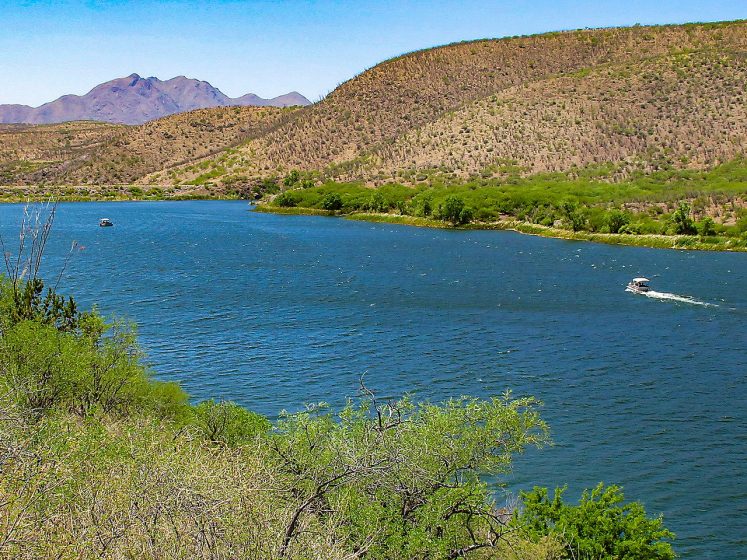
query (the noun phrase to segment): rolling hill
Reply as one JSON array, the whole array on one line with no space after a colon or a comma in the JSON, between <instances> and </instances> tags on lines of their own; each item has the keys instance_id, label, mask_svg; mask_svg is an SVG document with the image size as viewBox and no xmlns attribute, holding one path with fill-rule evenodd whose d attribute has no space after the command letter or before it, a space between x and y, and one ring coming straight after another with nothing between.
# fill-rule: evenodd
<instances>
[{"instance_id":1,"label":"rolling hill","mask_svg":"<svg viewBox=\"0 0 747 560\"><path fill-rule=\"evenodd\" d=\"M437 168L446 175L464 176L481 172L507 159L519 161L528 173L600 162L632 162L647 169L663 157L679 166L709 166L744 152L744 78L747 47L747 23L742 22L574 31L533 36L462 43L412 53L384 62L341 85L322 101L303 110L292 120L241 147L228 166L220 162L228 177L238 174L256 176L282 175L293 169L316 172L320 178L365 181L373 186L394 179L402 181ZM190 172L177 173L176 178L190 180Z\"/></svg>"},{"instance_id":2,"label":"rolling hill","mask_svg":"<svg viewBox=\"0 0 747 560\"><path fill-rule=\"evenodd\" d=\"M297 108L256 107L246 106L203 109L177 114L136 126L119 125L82 121L51 125L0 125L0 185L115 185L130 184L150 173L214 154L264 132L291 116Z\"/></svg>"}]
</instances>

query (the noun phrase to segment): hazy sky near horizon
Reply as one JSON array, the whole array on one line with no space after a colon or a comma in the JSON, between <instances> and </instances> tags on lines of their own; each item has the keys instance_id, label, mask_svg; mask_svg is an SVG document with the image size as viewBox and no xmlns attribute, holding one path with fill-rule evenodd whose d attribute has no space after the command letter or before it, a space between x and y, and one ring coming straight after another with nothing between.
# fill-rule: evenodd
<instances>
[{"instance_id":1,"label":"hazy sky near horizon","mask_svg":"<svg viewBox=\"0 0 747 560\"><path fill-rule=\"evenodd\" d=\"M39 0L0 1L0 103L39 105L67 93L84 94L100 82L134 73L166 79L179 75L206 80L232 97L251 92L269 98L295 89L315 101L340 83L383 60L413 50L463 40L509 36L578 28L726 20L747 18L747 0L625 0L540 0L386 1L297 0L279 1L230 0L197 1L191 0Z\"/></svg>"}]
</instances>

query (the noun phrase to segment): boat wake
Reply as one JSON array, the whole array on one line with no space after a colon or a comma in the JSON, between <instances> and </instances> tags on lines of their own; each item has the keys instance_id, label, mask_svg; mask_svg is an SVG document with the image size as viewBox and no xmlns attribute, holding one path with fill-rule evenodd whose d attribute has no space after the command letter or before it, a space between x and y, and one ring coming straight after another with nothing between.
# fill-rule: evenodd
<instances>
[{"instance_id":1,"label":"boat wake","mask_svg":"<svg viewBox=\"0 0 747 560\"><path fill-rule=\"evenodd\" d=\"M646 297L663 300L677 301L678 302L709 307L718 307L718 305L698 300L692 297L663 292L659 292L651 290L650 291L643 293Z\"/></svg>"}]
</instances>

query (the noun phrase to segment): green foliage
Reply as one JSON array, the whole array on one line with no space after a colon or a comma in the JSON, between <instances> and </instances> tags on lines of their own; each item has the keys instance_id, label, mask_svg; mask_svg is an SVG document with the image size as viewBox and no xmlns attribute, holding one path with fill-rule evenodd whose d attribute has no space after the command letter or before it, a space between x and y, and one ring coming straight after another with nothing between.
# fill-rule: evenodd
<instances>
[{"instance_id":1,"label":"green foliage","mask_svg":"<svg viewBox=\"0 0 747 560\"><path fill-rule=\"evenodd\" d=\"M462 225L468 223L473 219L473 212L470 208L466 207L464 200L456 196L451 195L446 197L443 203L439 204L434 214L437 219L450 222L453 226Z\"/></svg>"},{"instance_id":2,"label":"green foliage","mask_svg":"<svg viewBox=\"0 0 747 560\"><path fill-rule=\"evenodd\" d=\"M321 207L325 210L330 211L337 211L343 208L343 204L342 200L339 194L335 193L328 193L324 198L321 203Z\"/></svg>"},{"instance_id":3,"label":"green foliage","mask_svg":"<svg viewBox=\"0 0 747 560\"><path fill-rule=\"evenodd\" d=\"M690 218L691 210L690 205L686 203L680 203L677 209L672 215L671 218L674 233L681 235L692 235L698 232L697 230L691 216Z\"/></svg>"},{"instance_id":4,"label":"green foliage","mask_svg":"<svg viewBox=\"0 0 747 560\"><path fill-rule=\"evenodd\" d=\"M60 331L72 332L78 329L82 318L72 297L66 300L52 289L48 288L43 298L44 282L39 278L34 278L26 282L4 282L1 289L4 294L3 301L6 307L5 311L11 324L15 324L27 320L36 321L43 324L52 325Z\"/></svg>"},{"instance_id":5,"label":"green foliage","mask_svg":"<svg viewBox=\"0 0 747 560\"><path fill-rule=\"evenodd\" d=\"M630 216L627 214L617 209L613 209L608 212L606 219L609 233L620 233L623 228L630 223Z\"/></svg>"},{"instance_id":6,"label":"green foliage","mask_svg":"<svg viewBox=\"0 0 747 560\"><path fill-rule=\"evenodd\" d=\"M257 436L267 433L271 426L269 421L264 417L248 410L232 402L216 402L211 399L202 402L194 407L195 423L201 430L207 440L214 443L221 443L232 447L252 442Z\"/></svg>"},{"instance_id":7,"label":"green foliage","mask_svg":"<svg viewBox=\"0 0 747 560\"><path fill-rule=\"evenodd\" d=\"M182 413L187 404L186 394L173 384L158 382L152 379L150 371L142 364L142 355L137 345L134 329L128 325L117 323L108 326L96 312L79 313L72 297L66 300L50 290L44 301L39 297L44 283L37 279L14 288L12 281L4 280L0 284L0 301L4 302L0 315L0 323L3 327L0 342L0 358L3 373L0 384L24 410L36 415L44 414L52 410L62 410L85 416L97 411L122 414L138 411L157 411L164 416L175 417ZM20 299L14 294L32 294L30 300L22 295Z\"/></svg>"},{"instance_id":8,"label":"green foliage","mask_svg":"<svg viewBox=\"0 0 747 560\"><path fill-rule=\"evenodd\" d=\"M381 213L387 211L389 207L382 193L376 190L371 196L371 198L366 206L366 210L373 212L379 212Z\"/></svg>"},{"instance_id":9,"label":"green foliage","mask_svg":"<svg viewBox=\"0 0 747 560\"><path fill-rule=\"evenodd\" d=\"M568 224L574 232L584 230L588 220L584 211L578 207L578 203L572 200L566 200L562 202L561 207L563 213Z\"/></svg>"},{"instance_id":10,"label":"green foliage","mask_svg":"<svg viewBox=\"0 0 747 560\"><path fill-rule=\"evenodd\" d=\"M701 236L712 236L716 234L716 230L715 223L713 219L709 217L705 217L699 225L698 229Z\"/></svg>"},{"instance_id":11,"label":"green foliage","mask_svg":"<svg viewBox=\"0 0 747 560\"><path fill-rule=\"evenodd\" d=\"M298 201L292 192L284 192L279 195L275 198L274 202L277 206L285 208L294 207L298 204Z\"/></svg>"},{"instance_id":12,"label":"green foliage","mask_svg":"<svg viewBox=\"0 0 747 560\"><path fill-rule=\"evenodd\" d=\"M274 194L280 191L276 178L265 178L260 181L258 185L258 189L261 193Z\"/></svg>"},{"instance_id":13,"label":"green foliage","mask_svg":"<svg viewBox=\"0 0 747 560\"><path fill-rule=\"evenodd\" d=\"M678 224L672 222L664 209L679 203L683 197L719 201L727 209L734 197L747 196L747 160L737 159L708 171L668 170L632 176L625 181L614 182L609 178L616 168L613 164L601 164L567 173L541 173L526 177L514 174L506 178L474 178L462 182L435 172L429 175L429 183L410 187L394 183L383 184L374 191L362 184L329 182L319 186L292 191L297 208L324 209L323 200L332 193L339 195L342 203L340 211L348 213L359 211L387 212L395 209L401 214L417 217L434 217L459 226L474 219L486 222L509 218L545 226L554 226L559 219L574 232L584 231L634 234L697 233L691 217L678 214ZM441 215L449 197L458 197L470 211L463 216L450 212L451 217L445 219ZM747 230L747 217L738 216L737 225L717 229L717 233L737 238ZM642 207L640 211L605 210L611 206L636 206L632 202ZM731 246L739 245L735 239ZM277 199L272 204L279 207Z\"/></svg>"},{"instance_id":14,"label":"green foliage","mask_svg":"<svg viewBox=\"0 0 747 560\"><path fill-rule=\"evenodd\" d=\"M283 182L284 186L291 188L295 186L299 183L300 178L300 174L297 170L293 170L284 178Z\"/></svg>"},{"instance_id":15,"label":"green foliage","mask_svg":"<svg viewBox=\"0 0 747 560\"><path fill-rule=\"evenodd\" d=\"M367 547L371 558L457 558L477 544L478 548L497 546L502 525L490 492L481 476L498 476L509 473L512 455L547 441L547 428L537 414L535 400L528 399L495 398L491 400L467 399L452 400L441 406L423 403L416 404L407 399L380 404L370 392L369 397L356 404L350 402L336 417L317 406L305 412L282 418L268 445L276 468L288 482L282 498L297 505L284 533L280 557L292 546L307 518L322 515L325 508L344 516L335 538L346 543L351 550Z\"/></svg>"},{"instance_id":16,"label":"green foliage","mask_svg":"<svg viewBox=\"0 0 747 560\"><path fill-rule=\"evenodd\" d=\"M624 496L621 489L615 485L607 487L600 483L594 490L584 492L578 505L568 505L561 500L564 489L557 489L551 501L547 489L536 487L532 492L522 492L523 510L515 515L515 522L534 539L551 534L558 536L565 545L565 554L561 557L571 560L583 559L606 560L673 560L675 555L669 542L675 536L664 527L661 518L648 518L643 506L637 502L624 504Z\"/></svg>"}]
</instances>

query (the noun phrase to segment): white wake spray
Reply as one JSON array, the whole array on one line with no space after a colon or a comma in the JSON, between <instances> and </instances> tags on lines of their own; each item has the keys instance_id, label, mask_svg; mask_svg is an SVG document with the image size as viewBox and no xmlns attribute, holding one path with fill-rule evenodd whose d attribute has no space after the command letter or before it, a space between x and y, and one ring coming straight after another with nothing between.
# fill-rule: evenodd
<instances>
[{"instance_id":1,"label":"white wake spray","mask_svg":"<svg viewBox=\"0 0 747 560\"><path fill-rule=\"evenodd\" d=\"M651 290L642 294L650 298L674 301L690 304L704 306L712 306L716 307L719 305L698 300L692 297L688 296L679 295L671 293L660 292Z\"/></svg>"}]
</instances>

